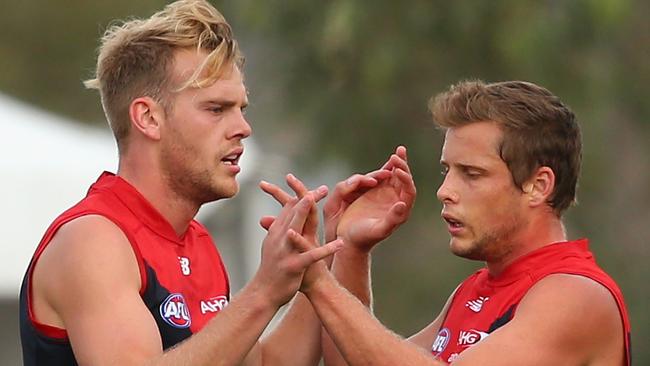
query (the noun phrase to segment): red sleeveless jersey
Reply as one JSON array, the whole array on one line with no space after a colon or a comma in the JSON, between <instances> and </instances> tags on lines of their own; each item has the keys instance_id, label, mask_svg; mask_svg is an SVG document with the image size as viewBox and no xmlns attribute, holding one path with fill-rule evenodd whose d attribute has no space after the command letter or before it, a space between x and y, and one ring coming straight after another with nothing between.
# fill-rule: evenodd
<instances>
[{"instance_id":1,"label":"red sleeveless jersey","mask_svg":"<svg viewBox=\"0 0 650 366\"><path fill-rule=\"evenodd\" d=\"M229 284L227 274L219 254L207 230L199 223L193 220L181 238L176 234L171 225L134 187L120 177L104 172L92 186L84 199L58 217L47 230L34 255L25 276L21 292L21 338L25 366L45 364L51 365L76 364L65 330L39 323L33 316L31 294L31 278L34 265L58 229L67 222L85 215L100 215L110 220L121 229L130 242L138 263L142 286L139 293L155 320L165 349L176 344L200 330L211 318L229 303Z\"/></svg>"},{"instance_id":2,"label":"red sleeveless jersey","mask_svg":"<svg viewBox=\"0 0 650 366\"><path fill-rule=\"evenodd\" d=\"M432 346L432 353L442 361L450 363L463 351L487 337L492 332L510 321L516 313L517 306L529 289L546 276L553 274L570 274L584 276L596 281L608 289L617 302L623 326L626 352L626 364L630 366L630 325L628 315L621 291L616 284L596 263L592 253L588 250L588 240L581 240L551 244L534 251L518 259L506 268L504 272L497 277L490 276L486 268L481 269L465 280L456 291L437 336Z\"/></svg>"}]
</instances>

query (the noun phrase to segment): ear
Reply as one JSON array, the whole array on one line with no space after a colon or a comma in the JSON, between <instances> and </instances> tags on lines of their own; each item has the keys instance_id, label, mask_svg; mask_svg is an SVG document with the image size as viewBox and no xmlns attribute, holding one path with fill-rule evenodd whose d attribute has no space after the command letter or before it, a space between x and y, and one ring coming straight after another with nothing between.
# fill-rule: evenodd
<instances>
[{"instance_id":1,"label":"ear","mask_svg":"<svg viewBox=\"0 0 650 366\"><path fill-rule=\"evenodd\" d=\"M532 207L539 206L545 204L554 191L555 185L555 175L552 169L546 166L539 167L531 178L523 184L522 189L524 193L528 198L529 205Z\"/></svg>"},{"instance_id":2,"label":"ear","mask_svg":"<svg viewBox=\"0 0 650 366\"><path fill-rule=\"evenodd\" d=\"M129 114L132 127L148 138L156 141L160 139L160 129L164 116L164 110L160 104L150 97L139 97L134 99L129 106Z\"/></svg>"}]
</instances>

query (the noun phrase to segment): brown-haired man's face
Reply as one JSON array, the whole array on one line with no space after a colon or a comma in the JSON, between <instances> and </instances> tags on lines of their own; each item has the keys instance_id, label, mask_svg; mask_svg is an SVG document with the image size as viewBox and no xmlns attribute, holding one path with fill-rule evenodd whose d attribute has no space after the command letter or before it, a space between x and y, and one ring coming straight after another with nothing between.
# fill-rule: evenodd
<instances>
[{"instance_id":1,"label":"brown-haired man's face","mask_svg":"<svg viewBox=\"0 0 650 366\"><path fill-rule=\"evenodd\" d=\"M506 258L512 251L518 231L524 227L526 220L523 209L525 205L521 191L514 186L510 173L505 163L498 154L498 147L502 137L502 131L495 122L476 122L464 126L447 129L441 157L441 164L443 168L444 179L437 192L437 197L443 204L442 215L451 236L450 247L453 253L459 256L471 259L489 261L498 261Z\"/></svg>"},{"instance_id":2,"label":"brown-haired man's face","mask_svg":"<svg viewBox=\"0 0 650 366\"><path fill-rule=\"evenodd\" d=\"M236 176L240 172L239 159L243 152L242 140L251 135L251 128L244 116L244 110L248 103L246 90L240 70L235 65L213 84L200 88L191 87L175 93L170 97L171 111L166 117L161 143L161 165L168 183L177 194L195 201L199 204L235 195L238 191ZM208 54L191 50L181 50L176 52L173 68L173 77L178 81L186 80L199 66Z\"/></svg>"}]
</instances>

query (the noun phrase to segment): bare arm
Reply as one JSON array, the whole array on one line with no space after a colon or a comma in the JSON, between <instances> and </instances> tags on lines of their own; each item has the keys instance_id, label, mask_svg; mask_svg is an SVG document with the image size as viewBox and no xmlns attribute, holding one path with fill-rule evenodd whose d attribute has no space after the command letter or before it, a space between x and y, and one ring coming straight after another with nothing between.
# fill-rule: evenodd
<instances>
[{"instance_id":1,"label":"bare arm","mask_svg":"<svg viewBox=\"0 0 650 366\"><path fill-rule=\"evenodd\" d=\"M161 365L238 365L255 345L259 336L279 307L291 299L300 284L304 268L315 261L338 250L339 244L335 243L311 250L296 246L296 239L314 202L312 196L287 205L271 228L263 245L262 263L255 277L231 302L225 309L199 332L167 352L163 352L159 333L154 320L139 296L140 281L135 257L125 236L113 223L100 216L82 217L67 224L59 231L35 267L34 278L34 298L42 298L41 304L50 309L54 325L58 323L67 330L76 358L80 364Z\"/></svg>"},{"instance_id":2,"label":"bare arm","mask_svg":"<svg viewBox=\"0 0 650 366\"><path fill-rule=\"evenodd\" d=\"M309 302L303 294L297 293L289 308L277 326L265 337L260 342L259 353L263 365L317 365L321 357L321 349L320 338L321 326ZM309 213L304 226L302 235L315 245L318 241L317 234L317 211L314 205ZM262 181L261 187L264 191L272 195L284 206L293 199L278 187ZM299 180L292 175L287 175L287 182L295 189L300 189L299 199L310 193ZM312 192L319 200L327 194L327 187L322 186ZM268 230L270 226L277 218L267 217L261 220L262 226Z\"/></svg>"},{"instance_id":3,"label":"bare arm","mask_svg":"<svg viewBox=\"0 0 650 366\"><path fill-rule=\"evenodd\" d=\"M622 365L624 358L623 334L621 321L615 301L605 288L592 280L577 276L565 275L552 275L541 281L531 289L519 305L515 318L485 339L463 352L453 365ZM331 275L325 271L314 271L310 268L301 289L307 295L324 325L347 361L351 365L445 365L433 359L430 353L398 337L385 328L352 296L339 286Z\"/></svg>"},{"instance_id":4,"label":"bare arm","mask_svg":"<svg viewBox=\"0 0 650 366\"><path fill-rule=\"evenodd\" d=\"M301 290L306 294L324 326L344 358L349 365L434 365L441 366L446 364L436 361L426 350L393 333L382 325L361 302L339 285L330 273L318 268L318 263L311 267L305 276L313 277L305 281Z\"/></svg>"},{"instance_id":5,"label":"bare arm","mask_svg":"<svg viewBox=\"0 0 650 366\"><path fill-rule=\"evenodd\" d=\"M337 184L334 192L328 200L323 210L324 214L326 240L331 240L337 237L344 238L344 249L335 255L331 270L340 285L344 287L372 312L372 294L370 270L371 262L370 252L374 246L387 237L408 219L417 194L407 161L406 148L399 146L380 170L363 175L354 175L346 180ZM328 334L323 331L323 353L325 364L329 366L346 364Z\"/></svg>"},{"instance_id":6,"label":"bare arm","mask_svg":"<svg viewBox=\"0 0 650 366\"><path fill-rule=\"evenodd\" d=\"M406 149L400 146L381 169L365 175L355 175L337 185L333 194L324 206L325 230L325 239L329 241L339 237L344 239L345 247L334 260L332 271L366 306L371 307L370 274L370 258L369 253L373 246L385 238L407 219L415 197L415 188L406 159ZM313 359L306 356L320 357L319 347L314 346L314 336L320 337L320 322L315 316L308 302L303 298L298 298L279 327L264 342L264 360L274 359L279 364L282 359L293 364L309 364ZM325 360L328 365L345 363L324 331L323 342ZM262 182L261 188L272 196L283 206L292 197L273 184ZM317 219L316 212L312 212L303 236L310 239L312 245L317 245ZM309 192L302 182L293 176L288 174L287 181L298 197L302 197ZM286 356L278 350L287 350L286 346L265 347L273 343L290 344L297 341L301 343ZM275 218L269 217L262 219L261 224L266 228Z\"/></svg>"},{"instance_id":7,"label":"bare arm","mask_svg":"<svg viewBox=\"0 0 650 366\"><path fill-rule=\"evenodd\" d=\"M584 277L564 274L549 275L536 284L524 297L518 307L515 317L507 324L474 346L463 352L453 365L475 365L479 362L484 365L623 365L624 359L623 328L616 302L607 289L593 280Z\"/></svg>"}]
</instances>

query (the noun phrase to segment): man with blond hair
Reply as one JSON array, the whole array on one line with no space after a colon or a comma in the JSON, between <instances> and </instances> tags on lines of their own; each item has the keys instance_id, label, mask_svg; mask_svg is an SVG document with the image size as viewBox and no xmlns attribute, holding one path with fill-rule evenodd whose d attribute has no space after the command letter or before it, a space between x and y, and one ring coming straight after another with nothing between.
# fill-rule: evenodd
<instances>
[{"instance_id":1,"label":"man with blond hair","mask_svg":"<svg viewBox=\"0 0 650 366\"><path fill-rule=\"evenodd\" d=\"M316 364L320 356L320 326L308 302L299 295L279 326L263 340L257 340L280 306L291 300L298 290L305 268L341 249L340 239L318 248L300 247L300 235L315 235L315 203L328 193L325 186L287 203L271 225L263 243L260 267L252 280L232 300L226 270L207 230L193 218L203 203L235 196L238 190L239 160L244 151L242 142L252 131L243 114L248 102L242 75L243 58L224 17L206 1L177 1L146 20L133 20L109 28L103 37L97 64L96 77L85 84L100 91L102 104L119 149L118 174L103 173L82 201L63 213L48 228L31 261L21 288L21 339L25 366L44 365L301 365Z\"/></svg>"},{"instance_id":2,"label":"man with blond hair","mask_svg":"<svg viewBox=\"0 0 650 366\"><path fill-rule=\"evenodd\" d=\"M478 81L460 82L435 98L431 105L434 120L446 133L440 161L444 179L436 194L443 206L441 215L451 236L450 249L457 256L485 262L486 266L470 276L457 287L436 319L410 339L402 339L383 327L357 298L341 287L333 274L317 262L304 275L301 290L309 299L325 328L349 365L570 365L581 366L630 365L630 324L622 294L615 282L597 265L585 239L568 240L561 215L574 202L581 162L581 139L579 127L573 112L549 91L532 83L517 81L486 84ZM373 215L356 207L376 192L374 188L353 202L338 220L336 231L345 230L349 223ZM276 194L280 202L288 202L286 197ZM378 242L366 242L367 250ZM306 248L310 244L301 238Z\"/></svg>"}]
</instances>

